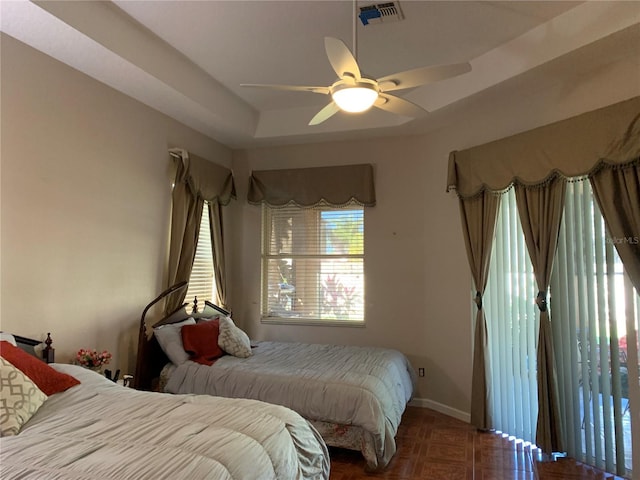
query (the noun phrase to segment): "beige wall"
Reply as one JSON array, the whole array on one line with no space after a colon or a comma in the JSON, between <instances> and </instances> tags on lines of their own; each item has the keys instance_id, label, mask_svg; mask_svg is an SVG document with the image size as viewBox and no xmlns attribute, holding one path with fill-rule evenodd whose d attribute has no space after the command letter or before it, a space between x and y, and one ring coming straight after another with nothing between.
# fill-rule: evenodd
<instances>
[{"instance_id":1,"label":"beige wall","mask_svg":"<svg viewBox=\"0 0 640 480\"><path fill-rule=\"evenodd\" d=\"M108 349L116 356L114 366L133 373L139 317L144 306L164 288L171 185L171 164L166 148L180 146L229 167L231 160L230 150L132 99L8 37L2 35L1 158L1 329L37 339L51 331L58 361L67 361L81 347Z\"/></svg>"}]
</instances>

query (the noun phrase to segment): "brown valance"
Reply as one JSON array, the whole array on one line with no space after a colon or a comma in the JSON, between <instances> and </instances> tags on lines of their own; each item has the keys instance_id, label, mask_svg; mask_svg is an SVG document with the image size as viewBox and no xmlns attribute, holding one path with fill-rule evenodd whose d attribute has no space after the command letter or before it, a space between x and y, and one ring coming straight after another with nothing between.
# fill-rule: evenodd
<instances>
[{"instance_id":1,"label":"brown valance","mask_svg":"<svg viewBox=\"0 0 640 480\"><path fill-rule=\"evenodd\" d=\"M256 204L264 203L274 207L283 206L292 203L302 207L309 207L324 204L335 206L341 206L353 201L365 206L375 206L375 194L373 170L373 166L369 164L276 170L253 171L250 180L248 196L249 203Z\"/></svg>"},{"instance_id":2,"label":"brown valance","mask_svg":"<svg viewBox=\"0 0 640 480\"><path fill-rule=\"evenodd\" d=\"M496 141L464 150L450 152L447 191L455 188L460 197L468 198L480 194L483 190L502 191L514 183L528 186L539 185L558 175L568 178L586 176L603 166L624 164L640 158L640 96L577 116Z\"/></svg>"},{"instance_id":3,"label":"brown valance","mask_svg":"<svg viewBox=\"0 0 640 480\"><path fill-rule=\"evenodd\" d=\"M236 197L235 185L231 170L197 156L182 149L171 149L170 153L178 165L178 169L176 177L176 182L185 182L194 196L209 202L217 201L221 205L228 205L231 199Z\"/></svg>"}]
</instances>

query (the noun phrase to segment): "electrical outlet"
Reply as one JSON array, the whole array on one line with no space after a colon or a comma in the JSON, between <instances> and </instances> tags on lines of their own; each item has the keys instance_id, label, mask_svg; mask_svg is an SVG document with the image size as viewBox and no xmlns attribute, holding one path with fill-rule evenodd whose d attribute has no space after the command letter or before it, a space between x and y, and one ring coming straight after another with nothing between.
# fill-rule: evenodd
<instances>
[{"instance_id":1,"label":"electrical outlet","mask_svg":"<svg viewBox=\"0 0 640 480\"><path fill-rule=\"evenodd\" d=\"M425 371L424 373L424 368L418 368L418 373L419 377L424 377Z\"/></svg>"}]
</instances>

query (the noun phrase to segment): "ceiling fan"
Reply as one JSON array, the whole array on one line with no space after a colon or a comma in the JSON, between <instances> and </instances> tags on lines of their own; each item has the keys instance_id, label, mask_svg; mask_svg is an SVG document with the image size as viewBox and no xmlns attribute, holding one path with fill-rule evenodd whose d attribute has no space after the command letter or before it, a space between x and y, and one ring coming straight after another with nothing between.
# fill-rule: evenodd
<instances>
[{"instance_id":1,"label":"ceiling fan","mask_svg":"<svg viewBox=\"0 0 640 480\"><path fill-rule=\"evenodd\" d=\"M362 75L356 59L344 42L333 37L325 37L325 50L330 63L339 78L331 86L305 86L258 84L240 84L244 87L262 88L293 91L302 91L330 95L332 100L311 119L309 125L320 124L341 110L354 113L364 112L373 106L392 113L409 117L418 117L428 112L420 106L402 98L388 93L392 91L407 89L431 83L463 74L471 70L471 65L467 62L454 64L427 66L390 75L375 79Z\"/></svg>"}]
</instances>

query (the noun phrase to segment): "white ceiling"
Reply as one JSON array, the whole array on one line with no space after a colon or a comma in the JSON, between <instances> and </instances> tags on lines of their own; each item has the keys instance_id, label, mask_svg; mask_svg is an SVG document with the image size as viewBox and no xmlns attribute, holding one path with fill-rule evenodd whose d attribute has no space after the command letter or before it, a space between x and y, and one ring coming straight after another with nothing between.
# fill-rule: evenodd
<instances>
[{"instance_id":1,"label":"white ceiling","mask_svg":"<svg viewBox=\"0 0 640 480\"><path fill-rule=\"evenodd\" d=\"M232 147L322 140L355 136L418 133L436 125L443 108L489 90L493 94L511 79L520 78L521 95L536 91L540 67L556 61L554 72L568 80L578 73L596 69L622 55L639 55L640 2L604 1L577 2L561 1L400 1L405 20L366 26L354 21L353 1L118 1L1 1L2 31ZM340 38L353 50L353 26L357 23L356 38L358 63L366 74L377 77L422 66L470 61L473 69L469 74L399 93L432 112L425 118L416 120L375 110L362 114L338 114L319 126L307 126L312 116L330 100L326 96L311 93L260 90L240 87L240 83L266 83L328 86L336 80L324 50L324 36ZM357 1L360 6L376 2Z\"/></svg>"}]
</instances>

